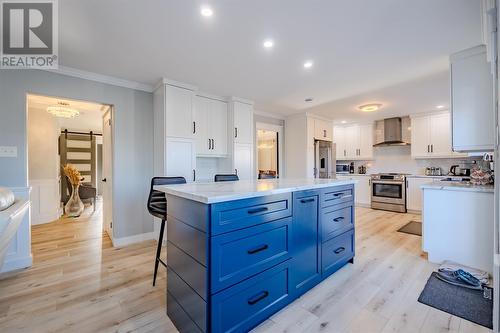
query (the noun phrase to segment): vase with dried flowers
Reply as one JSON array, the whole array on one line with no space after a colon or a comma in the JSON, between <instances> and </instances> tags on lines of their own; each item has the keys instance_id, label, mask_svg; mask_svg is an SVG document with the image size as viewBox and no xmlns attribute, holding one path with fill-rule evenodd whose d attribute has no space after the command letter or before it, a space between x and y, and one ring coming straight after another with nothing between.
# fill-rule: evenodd
<instances>
[{"instance_id":1,"label":"vase with dried flowers","mask_svg":"<svg viewBox=\"0 0 500 333\"><path fill-rule=\"evenodd\" d=\"M65 206L65 212L67 216L72 217L76 217L80 216L84 209L84 205L80 198L79 193L79 189L81 181L81 176L80 172L76 168L76 167L70 164L67 164L63 166L64 175L65 174L72 186L72 192L70 197L68 201Z\"/></svg>"}]
</instances>

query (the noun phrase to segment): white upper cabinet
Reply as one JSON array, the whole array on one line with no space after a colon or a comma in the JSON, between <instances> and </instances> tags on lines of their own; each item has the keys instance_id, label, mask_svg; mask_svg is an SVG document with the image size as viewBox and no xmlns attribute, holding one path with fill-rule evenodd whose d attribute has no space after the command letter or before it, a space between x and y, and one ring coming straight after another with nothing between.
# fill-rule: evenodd
<instances>
[{"instance_id":1,"label":"white upper cabinet","mask_svg":"<svg viewBox=\"0 0 500 333\"><path fill-rule=\"evenodd\" d=\"M333 140L336 145L336 156L337 160L369 160L373 159L373 137L374 133L373 128L373 124L352 124L354 125L340 126L335 126L333 129Z\"/></svg>"},{"instance_id":2,"label":"white upper cabinet","mask_svg":"<svg viewBox=\"0 0 500 333\"><path fill-rule=\"evenodd\" d=\"M439 113L413 116L411 119L411 135L412 139L411 154L413 158L449 158L465 156L466 155L453 152L451 146L451 121L449 112L445 112L443 113Z\"/></svg>"},{"instance_id":3,"label":"white upper cabinet","mask_svg":"<svg viewBox=\"0 0 500 333\"><path fill-rule=\"evenodd\" d=\"M193 116L192 111L193 95L193 91L191 90L170 85L165 85L165 112L166 136L172 137L189 138L193 138Z\"/></svg>"},{"instance_id":4,"label":"white upper cabinet","mask_svg":"<svg viewBox=\"0 0 500 333\"><path fill-rule=\"evenodd\" d=\"M332 129L333 131L332 123L324 120L318 119L314 119L314 138L318 140L331 141L332 141L333 136L332 135Z\"/></svg>"},{"instance_id":5,"label":"white upper cabinet","mask_svg":"<svg viewBox=\"0 0 500 333\"><path fill-rule=\"evenodd\" d=\"M451 82L451 107L453 124L452 139L452 143L454 151L471 152L476 152L491 151L494 149L495 137L495 120L493 102L493 79L491 73L490 66L486 59L486 47L482 45L451 55L450 60Z\"/></svg>"},{"instance_id":6,"label":"white upper cabinet","mask_svg":"<svg viewBox=\"0 0 500 333\"><path fill-rule=\"evenodd\" d=\"M223 156L227 155L228 151L227 147L228 143L227 129L228 107L226 102L200 96L195 96L193 105L194 123L194 127L195 131L194 136L196 140L196 152L198 156Z\"/></svg>"},{"instance_id":7,"label":"white upper cabinet","mask_svg":"<svg viewBox=\"0 0 500 333\"><path fill-rule=\"evenodd\" d=\"M234 132L233 134L235 143L240 143L253 144L254 137L253 128L254 128L253 121L253 105L248 104L237 101L233 101Z\"/></svg>"}]
</instances>

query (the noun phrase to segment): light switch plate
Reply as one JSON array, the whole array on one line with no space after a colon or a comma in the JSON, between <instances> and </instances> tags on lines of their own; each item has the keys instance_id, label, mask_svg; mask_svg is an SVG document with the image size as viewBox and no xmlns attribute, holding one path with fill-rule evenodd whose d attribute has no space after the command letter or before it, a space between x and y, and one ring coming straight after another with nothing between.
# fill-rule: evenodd
<instances>
[{"instance_id":1,"label":"light switch plate","mask_svg":"<svg viewBox=\"0 0 500 333\"><path fill-rule=\"evenodd\" d=\"M14 158L18 156L17 151L17 147L15 146L0 146L0 157L9 157Z\"/></svg>"}]
</instances>

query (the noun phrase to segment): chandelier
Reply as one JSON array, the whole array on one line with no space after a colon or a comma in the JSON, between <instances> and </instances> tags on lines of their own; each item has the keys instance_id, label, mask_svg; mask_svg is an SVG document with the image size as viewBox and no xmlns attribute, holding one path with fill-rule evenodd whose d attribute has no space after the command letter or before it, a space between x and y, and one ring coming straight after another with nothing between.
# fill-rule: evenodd
<instances>
[{"instance_id":1,"label":"chandelier","mask_svg":"<svg viewBox=\"0 0 500 333\"><path fill-rule=\"evenodd\" d=\"M51 106L47 107L47 112L57 117L64 118L73 118L79 115L79 111L76 109L70 107L68 103L64 102L58 102L58 104L56 105Z\"/></svg>"}]
</instances>

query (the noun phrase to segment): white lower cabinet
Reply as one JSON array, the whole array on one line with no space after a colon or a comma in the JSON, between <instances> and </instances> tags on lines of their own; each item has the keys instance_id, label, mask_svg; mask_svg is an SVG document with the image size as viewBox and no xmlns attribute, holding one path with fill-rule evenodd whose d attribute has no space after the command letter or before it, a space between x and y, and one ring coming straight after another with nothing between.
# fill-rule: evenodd
<instances>
[{"instance_id":1,"label":"white lower cabinet","mask_svg":"<svg viewBox=\"0 0 500 333\"><path fill-rule=\"evenodd\" d=\"M165 176L181 176L185 178L188 183L196 180L196 168L195 145L195 141L191 139L173 138L166 138L166 152L167 152L165 160Z\"/></svg>"},{"instance_id":2,"label":"white lower cabinet","mask_svg":"<svg viewBox=\"0 0 500 333\"><path fill-rule=\"evenodd\" d=\"M410 177L406 178L406 192L407 210L411 211L418 212L422 211L423 205L423 192L421 188L422 185L427 184L433 182L439 181L445 177L438 178L440 177L425 177Z\"/></svg>"},{"instance_id":3,"label":"white lower cabinet","mask_svg":"<svg viewBox=\"0 0 500 333\"><path fill-rule=\"evenodd\" d=\"M238 176L240 180L245 180L254 179L253 166L253 158L254 148L253 144L244 144L234 143L234 166L235 170L234 171Z\"/></svg>"},{"instance_id":4,"label":"white lower cabinet","mask_svg":"<svg viewBox=\"0 0 500 333\"><path fill-rule=\"evenodd\" d=\"M354 174L352 175L337 175L337 179L346 180L357 180L357 183L355 185L355 202L357 206L366 207L370 207L371 203L371 188L372 190L371 181L371 175L364 175Z\"/></svg>"}]
</instances>

